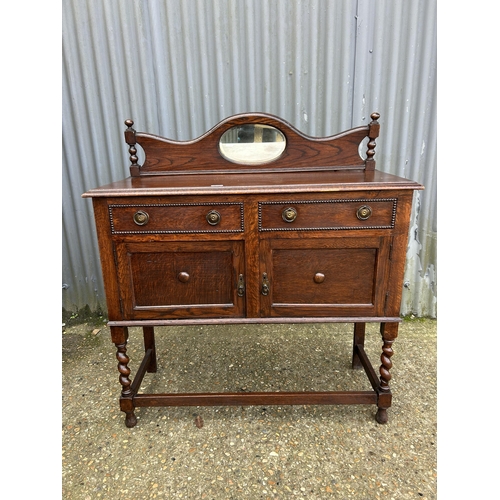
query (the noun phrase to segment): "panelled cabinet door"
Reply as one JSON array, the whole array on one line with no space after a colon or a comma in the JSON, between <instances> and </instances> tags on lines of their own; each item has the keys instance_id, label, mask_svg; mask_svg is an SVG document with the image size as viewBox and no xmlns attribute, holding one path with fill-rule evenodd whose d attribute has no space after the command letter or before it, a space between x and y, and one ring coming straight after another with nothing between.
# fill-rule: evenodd
<instances>
[{"instance_id":1,"label":"panelled cabinet door","mask_svg":"<svg viewBox=\"0 0 500 500\"><path fill-rule=\"evenodd\" d=\"M116 244L118 270L122 308L126 317L137 319L193 317L222 317L226 316L241 317L245 315L244 278L244 243L240 241L191 241L187 242L120 242Z\"/></svg>"},{"instance_id":2,"label":"panelled cabinet door","mask_svg":"<svg viewBox=\"0 0 500 500\"><path fill-rule=\"evenodd\" d=\"M314 316L384 316L385 294L388 275L388 261L391 237L344 237L324 239L261 239L261 312L262 316L287 317Z\"/></svg>"}]
</instances>

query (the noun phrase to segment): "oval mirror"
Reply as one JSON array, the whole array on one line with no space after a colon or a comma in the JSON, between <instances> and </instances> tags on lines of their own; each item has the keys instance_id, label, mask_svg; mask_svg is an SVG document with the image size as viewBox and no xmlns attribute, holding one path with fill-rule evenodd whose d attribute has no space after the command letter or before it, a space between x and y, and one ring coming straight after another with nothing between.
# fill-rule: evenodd
<instances>
[{"instance_id":1,"label":"oval mirror","mask_svg":"<svg viewBox=\"0 0 500 500\"><path fill-rule=\"evenodd\" d=\"M276 128L268 125L260 124L245 124L238 126L232 127L223 134L219 142L219 149L222 156L227 160L235 163L247 165L256 165L268 163L279 158L284 151L286 146L286 139L283 133Z\"/></svg>"}]
</instances>

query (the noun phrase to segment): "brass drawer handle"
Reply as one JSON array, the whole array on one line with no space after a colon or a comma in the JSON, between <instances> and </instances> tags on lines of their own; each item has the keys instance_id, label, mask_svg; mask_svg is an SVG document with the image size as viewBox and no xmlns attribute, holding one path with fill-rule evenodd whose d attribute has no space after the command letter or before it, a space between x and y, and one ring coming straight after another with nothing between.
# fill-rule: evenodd
<instances>
[{"instance_id":1,"label":"brass drawer handle","mask_svg":"<svg viewBox=\"0 0 500 500\"><path fill-rule=\"evenodd\" d=\"M149 215L147 212L140 210L135 213L133 217L135 224L142 226L147 224L149 220Z\"/></svg>"},{"instance_id":2,"label":"brass drawer handle","mask_svg":"<svg viewBox=\"0 0 500 500\"><path fill-rule=\"evenodd\" d=\"M282 213L282 217L284 221L290 223L292 222L296 219L297 215L297 210L291 207L289 207L284 209Z\"/></svg>"},{"instance_id":3,"label":"brass drawer handle","mask_svg":"<svg viewBox=\"0 0 500 500\"><path fill-rule=\"evenodd\" d=\"M367 220L372 214L372 209L367 205L362 205L364 206L359 207L356 214L358 219L361 220Z\"/></svg>"},{"instance_id":4,"label":"brass drawer handle","mask_svg":"<svg viewBox=\"0 0 500 500\"><path fill-rule=\"evenodd\" d=\"M220 223L221 217L220 213L214 210L210 210L206 216L206 218L207 222L211 225L216 225Z\"/></svg>"}]
</instances>

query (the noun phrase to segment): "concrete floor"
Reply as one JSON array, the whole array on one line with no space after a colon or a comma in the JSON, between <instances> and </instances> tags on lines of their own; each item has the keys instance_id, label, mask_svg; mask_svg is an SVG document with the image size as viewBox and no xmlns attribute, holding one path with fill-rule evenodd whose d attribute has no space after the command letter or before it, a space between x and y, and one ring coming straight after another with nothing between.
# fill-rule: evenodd
<instances>
[{"instance_id":1,"label":"concrete floor","mask_svg":"<svg viewBox=\"0 0 500 500\"><path fill-rule=\"evenodd\" d=\"M62 498L75 500L172 498L195 499L266 499L302 497L312 499L436 499L436 321L417 319L403 322L394 349L391 385L393 400L387 425L377 424L374 418L376 406L289 406L138 408L138 425L127 429L118 401L120 390L115 352L107 327L102 324L86 323L63 328L63 453ZM371 389L363 371L351 371L352 325L315 324L311 325L266 325L173 327L157 329L158 373L145 375L143 390L150 392L213 392L247 390L292 391L308 390ZM381 346L378 325L367 325L366 351L378 371ZM132 376L143 355L141 330L130 329L129 351Z\"/></svg>"}]
</instances>

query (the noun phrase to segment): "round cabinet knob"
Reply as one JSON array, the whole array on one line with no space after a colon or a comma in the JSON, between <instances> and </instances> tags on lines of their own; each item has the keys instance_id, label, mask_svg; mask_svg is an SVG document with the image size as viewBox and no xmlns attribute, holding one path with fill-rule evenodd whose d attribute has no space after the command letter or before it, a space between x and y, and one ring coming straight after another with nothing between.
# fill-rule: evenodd
<instances>
[{"instance_id":1,"label":"round cabinet knob","mask_svg":"<svg viewBox=\"0 0 500 500\"><path fill-rule=\"evenodd\" d=\"M136 224L140 226L142 226L147 224L149 220L149 216L147 212L140 210L142 211L138 211L134 214L133 219Z\"/></svg>"},{"instance_id":2,"label":"round cabinet knob","mask_svg":"<svg viewBox=\"0 0 500 500\"><path fill-rule=\"evenodd\" d=\"M365 205L359 207L356 214L358 219L361 220L367 220L372 214L372 210L369 206Z\"/></svg>"},{"instance_id":3,"label":"round cabinet knob","mask_svg":"<svg viewBox=\"0 0 500 500\"><path fill-rule=\"evenodd\" d=\"M297 216L297 212L294 208L290 207L284 209L282 213L282 217L284 221L289 223L293 222L296 218Z\"/></svg>"},{"instance_id":4,"label":"round cabinet knob","mask_svg":"<svg viewBox=\"0 0 500 500\"><path fill-rule=\"evenodd\" d=\"M186 272L180 272L178 275L178 280L183 283L185 283L189 281L190 277L190 275Z\"/></svg>"},{"instance_id":5,"label":"round cabinet knob","mask_svg":"<svg viewBox=\"0 0 500 500\"><path fill-rule=\"evenodd\" d=\"M206 216L206 218L207 222L211 225L216 225L220 223L221 217L220 213L214 210L211 210Z\"/></svg>"},{"instance_id":6,"label":"round cabinet knob","mask_svg":"<svg viewBox=\"0 0 500 500\"><path fill-rule=\"evenodd\" d=\"M314 277L314 281L319 284L323 282L325 279L325 275L322 273L316 273Z\"/></svg>"}]
</instances>

